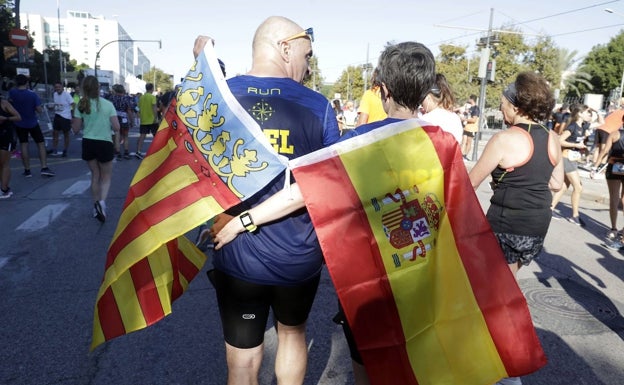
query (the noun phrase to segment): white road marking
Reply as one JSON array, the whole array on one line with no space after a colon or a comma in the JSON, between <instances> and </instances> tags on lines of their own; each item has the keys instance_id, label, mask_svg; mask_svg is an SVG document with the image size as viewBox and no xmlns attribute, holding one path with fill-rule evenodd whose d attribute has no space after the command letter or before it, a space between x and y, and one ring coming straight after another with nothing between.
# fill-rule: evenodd
<instances>
[{"instance_id":1,"label":"white road marking","mask_svg":"<svg viewBox=\"0 0 624 385\"><path fill-rule=\"evenodd\" d=\"M65 196L70 196L79 195L83 194L86 190L90 188L90 180L82 180L76 182L68 188L61 194Z\"/></svg>"},{"instance_id":2,"label":"white road marking","mask_svg":"<svg viewBox=\"0 0 624 385\"><path fill-rule=\"evenodd\" d=\"M69 208L69 203L61 203L59 204L55 204L47 205L42 208L25 221L19 226L18 225L17 230L21 230L25 231L30 232L36 231L44 228L57 218L68 206Z\"/></svg>"}]
</instances>

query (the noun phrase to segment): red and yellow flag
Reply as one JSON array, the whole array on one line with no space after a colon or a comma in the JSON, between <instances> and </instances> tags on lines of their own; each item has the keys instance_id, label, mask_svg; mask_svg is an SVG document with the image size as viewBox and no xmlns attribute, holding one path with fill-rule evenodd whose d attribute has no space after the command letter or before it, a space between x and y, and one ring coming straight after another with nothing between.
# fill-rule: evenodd
<instances>
[{"instance_id":1,"label":"red and yellow flag","mask_svg":"<svg viewBox=\"0 0 624 385\"><path fill-rule=\"evenodd\" d=\"M508 267L470 183L457 143L452 136L419 120L409 120L390 125L291 161L291 165L316 229L333 282L360 351L372 384L441 384L490 385L504 377L525 375L545 365L546 360L535 332L525 299Z\"/></svg>"},{"instance_id":2,"label":"red and yellow flag","mask_svg":"<svg viewBox=\"0 0 624 385\"><path fill-rule=\"evenodd\" d=\"M139 167L131 183L121 216L107 253L104 277L96 301L93 332L92 349L107 340L151 325L171 313L171 303L182 294L205 261L205 255L183 235L226 209L248 198L285 170L287 161L274 151L257 124L238 103L227 87L211 44L209 44L189 72L170 105L145 158Z\"/></svg>"}]
</instances>

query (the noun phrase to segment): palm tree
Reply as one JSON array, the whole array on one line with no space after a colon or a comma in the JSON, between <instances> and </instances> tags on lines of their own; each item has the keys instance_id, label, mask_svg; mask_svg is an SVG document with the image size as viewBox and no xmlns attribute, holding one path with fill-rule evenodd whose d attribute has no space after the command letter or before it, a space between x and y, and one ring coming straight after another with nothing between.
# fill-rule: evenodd
<instances>
[{"instance_id":1,"label":"palm tree","mask_svg":"<svg viewBox=\"0 0 624 385\"><path fill-rule=\"evenodd\" d=\"M585 58L575 58L579 51L575 50L571 51L565 48L560 48L559 52L558 69L562 75L560 87L563 91L562 94L568 94L572 93L579 97L582 95L578 85L584 85L587 90L592 90L593 86L590 81L592 76L588 73L584 71L582 65L575 68L575 65Z\"/></svg>"}]
</instances>

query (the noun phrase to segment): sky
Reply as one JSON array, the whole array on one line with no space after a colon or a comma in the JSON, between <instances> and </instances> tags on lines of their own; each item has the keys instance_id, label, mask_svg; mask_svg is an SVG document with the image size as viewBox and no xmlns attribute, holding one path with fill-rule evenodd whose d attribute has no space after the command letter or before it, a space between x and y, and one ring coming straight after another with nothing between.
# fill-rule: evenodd
<instances>
[{"instance_id":1,"label":"sky","mask_svg":"<svg viewBox=\"0 0 624 385\"><path fill-rule=\"evenodd\" d=\"M511 24L521 29L529 43L539 35L551 36L558 47L578 51L577 58L583 58L595 45L607 43L624 28L624 0L569 0L565 1L531 0L511 2L507 0L437 1L405 0L343 0L339 1L317 0L267 0L256 2L238 0L212 1L189 0L144 2L124 0L90 1L78 0L20 0L21 12L56 18L58 9L63 19L68 10L89 12L93 15L117 20L134 40L162 40L162 49L155 43L137 43L154 65L178 79L184 76L193 63L192 48L197 35L208 35L215 39L217 55L225 62L228 77L248 71L251 65L251 41L257 26L269 16L276 15L288 17L304 28L313 27L315 36L313 48L322 75L327 82L334 82L349 65L376 64L379 54L388 42L417 41L426 45L437 55L439 44L452 44L467 47L469 53L476 51L476 40L485 35L492 17L494 29ZM614 13L606 13L605 8L611 9Z\"/></svg>"}]
</instances>

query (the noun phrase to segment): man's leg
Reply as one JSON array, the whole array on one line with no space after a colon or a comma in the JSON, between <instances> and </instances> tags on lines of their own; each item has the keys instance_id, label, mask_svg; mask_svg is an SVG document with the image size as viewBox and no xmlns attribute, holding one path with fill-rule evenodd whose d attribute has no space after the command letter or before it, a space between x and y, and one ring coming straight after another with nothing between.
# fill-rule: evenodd
<instances>
[{"instance_id":1,"label":"man's leg","mask_svg":"<svg viewBox=\"0 0 624 385\"><path fill-rule=\"evenodd\" d=\"M262 360L264 344L258 346L253 348L243 349L234 347L226 342L226 360L228 368L228 376L227 385L258 385L258 375Z\"/></svg>"},{"instance_id":2,"label":"man's leg","mask_svg":"<svg viewBox=\"0 0 624 385\"><path fill-rule=\"evenodd\" d=\"M278 345L275 363L275 371L278 385L295 384L302 384L305 376L307 365L307 347L305 335L305 323L297 326L288 326L277 322Z\"/></svg>"},{"instance_id":3,"label":"man's leg","mask_svg":"<svg viewBox=\"0 0 624 385\"><path fill-rule=\"evenodd\" d=\"M41 168L47 168L47 154L45 146L45 142L39 142L37 144L39 152L39 157L41 165Z\"/></svg>"},{"instance_id":4,"label":"man's leg","mask_svg":"<svg viewBox=\"0 0 624 385\"><path fill-rule=\"evenodd\" d=\"M20 143L21 149L21 157L24 169L26 170L30 170L29 152L28 149L28 142L22 142Z\"/></svg>"},{"instance_id":5,"label":"man's leg","mask_svg":"<svg viewBox=\"0 0 624 385\"><path fill-rule=\"evenodd\" d=\"M139 153L141 153L141 151L146 134L145 133L141 133L137 141L137 148L136 152Z\"/></svg>"},{"instance_id":6,"label":"man's leg","mask_svg":"<svg viewBox=\"0 0 624 385\"><path fill-rule=\"evenodd\" d=\"M64 130L63 132L64 148L64 152L65 154L68 150L70 142L70 132L69 130Z\"/></svg>"},{"instance_id":7,"label":"man's leg","mask_svg":"<svg viewBox=\"0 0 624 385\"><path fill-rule=\"evenodd\" d=\"M52 149L48 152L51 154L55 155L58 148L59 132L59 130L55 128L53 130L53 134Z\"/></svg>"}]
</instances>

